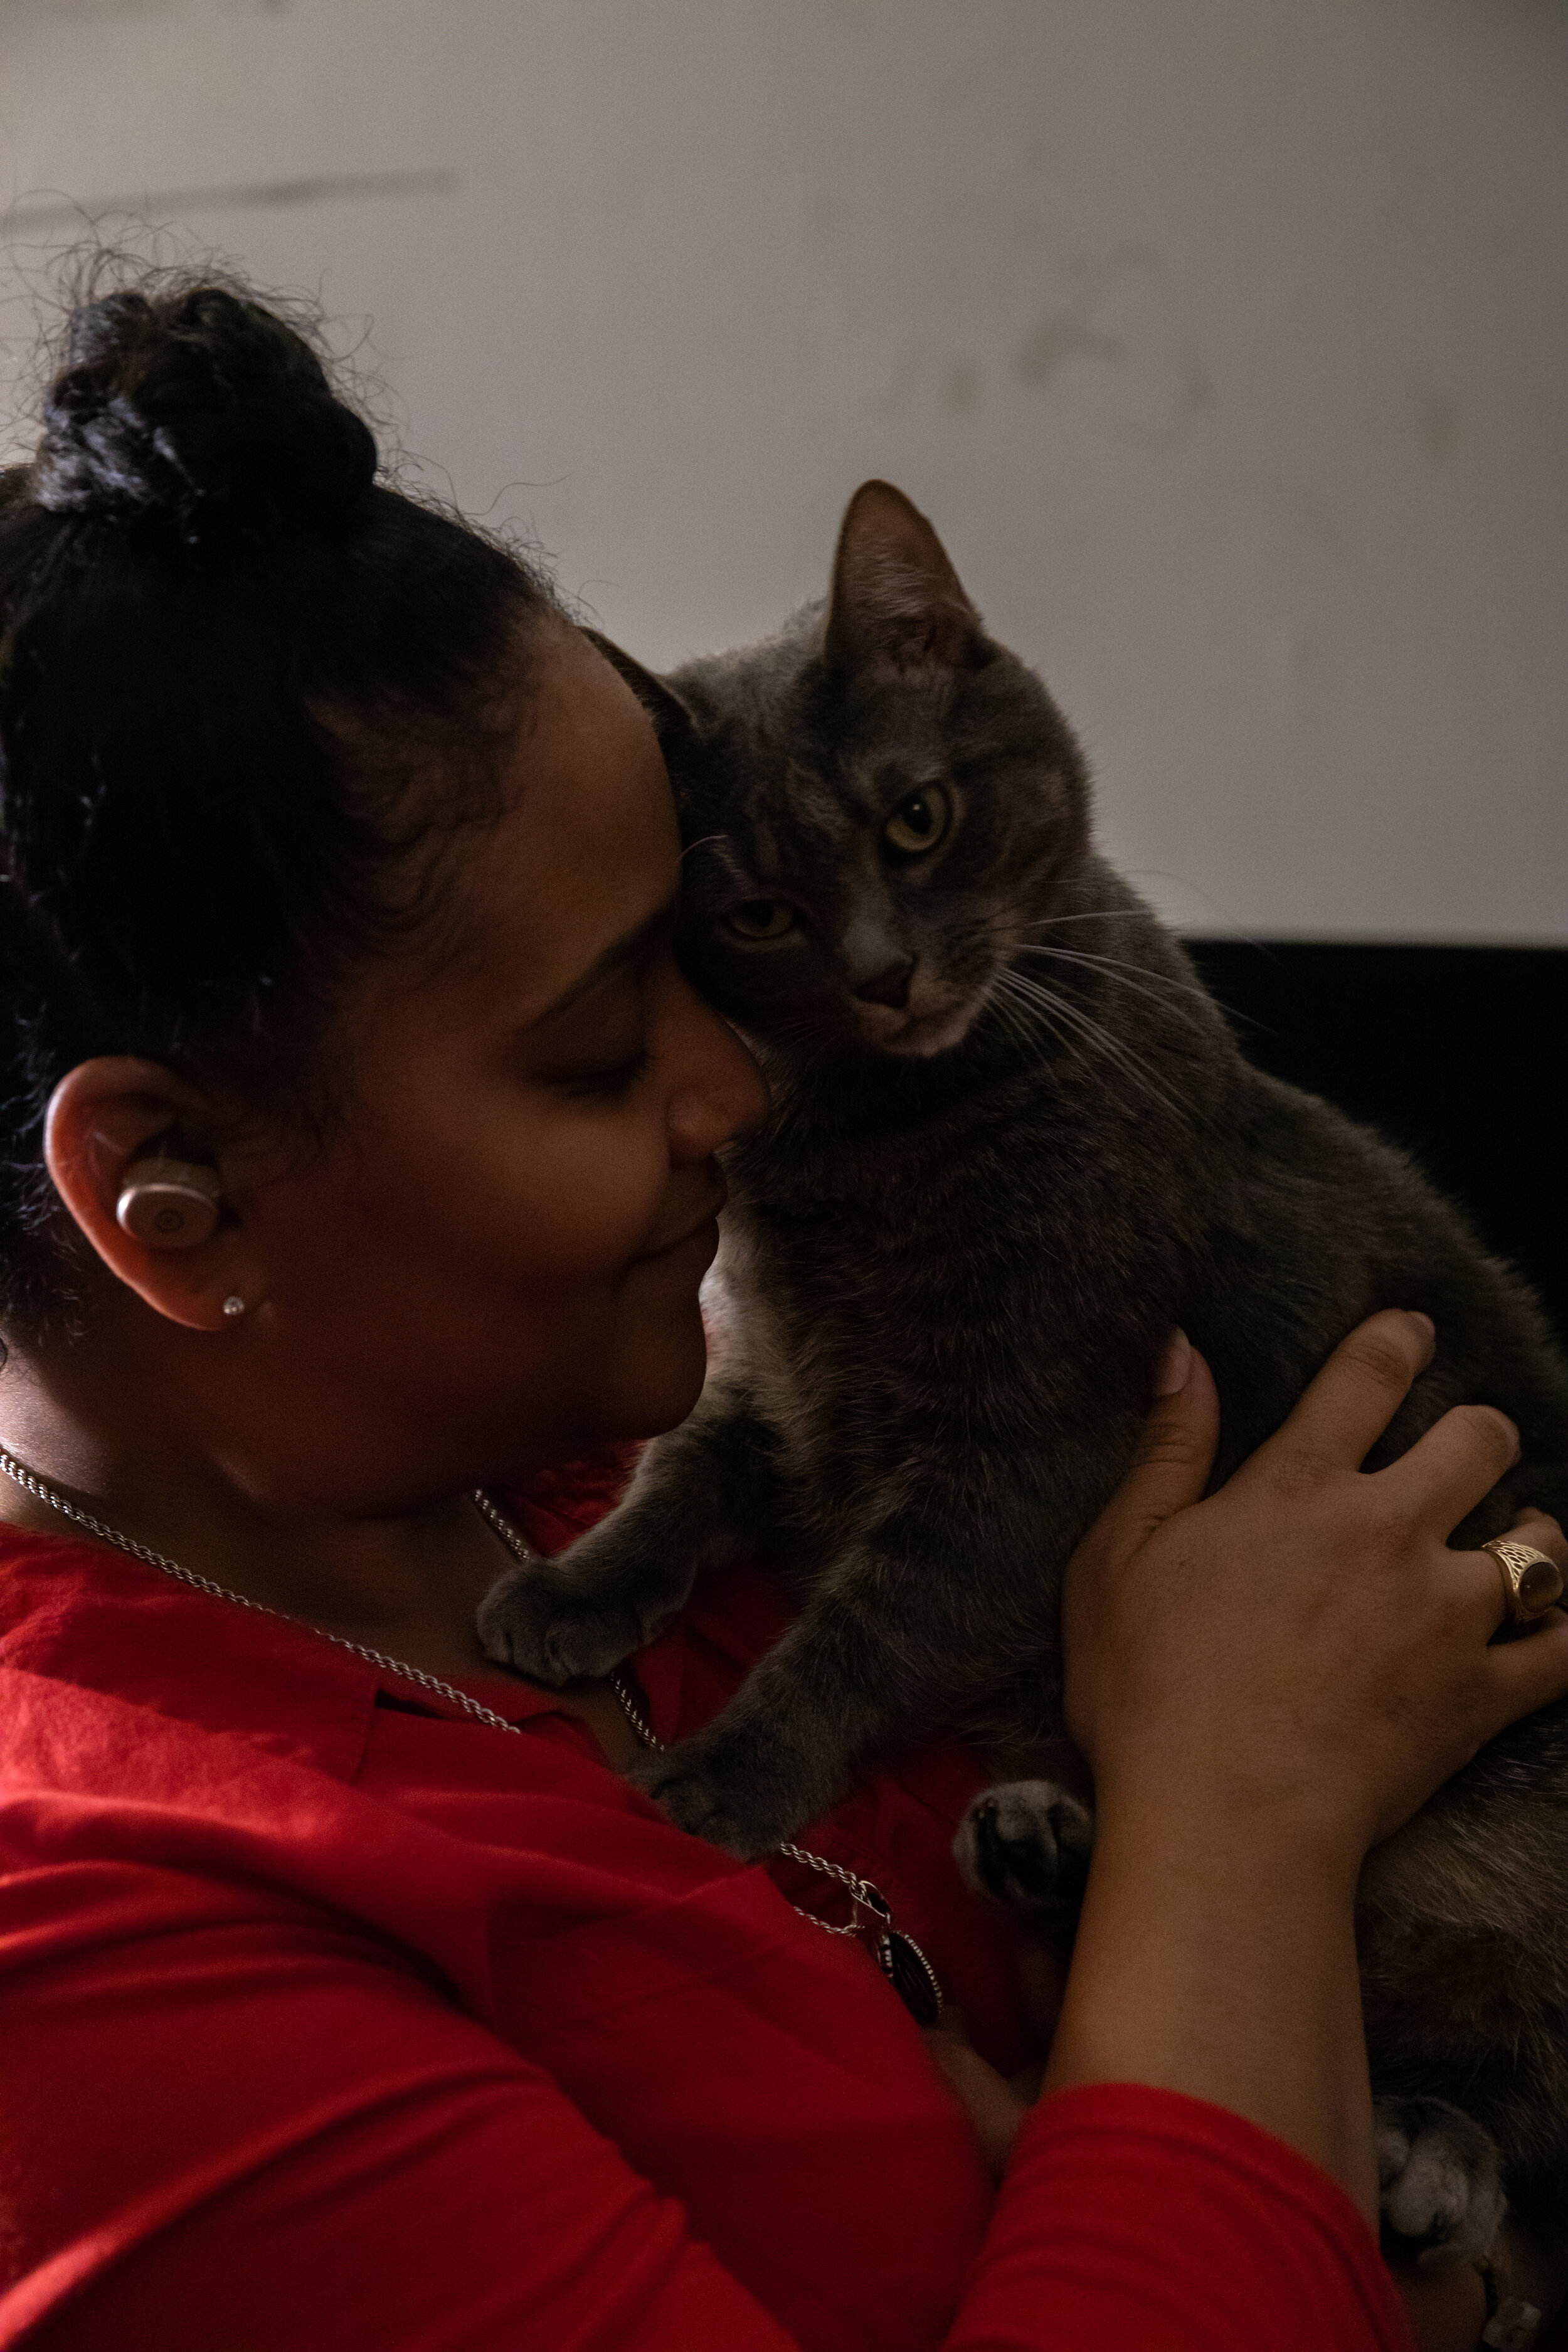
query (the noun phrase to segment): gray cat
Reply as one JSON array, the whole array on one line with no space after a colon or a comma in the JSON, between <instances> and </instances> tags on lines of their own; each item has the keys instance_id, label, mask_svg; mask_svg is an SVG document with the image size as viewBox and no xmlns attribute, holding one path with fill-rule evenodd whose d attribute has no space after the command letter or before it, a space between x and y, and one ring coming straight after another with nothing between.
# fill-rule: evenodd
<instances>
[{"instance_id":1,"label":"gray cat","mask_svg":"<svg viewBox=\"0 0 1568 2352\"><path fill-rule=\"evenodd\" d=\"M1181 1324L1212 1365L1225 1412L1219 1480L1276 1428L1334 1344L1364 1315L1393 1303L1433 1316L1438 1352L1372 1458L1391 1459L1454 1402L1493 1402L1521 1427L1522 1464L1455 1537L1469 1542L1504 1530L1521 1498L1563 1507L1568 1379L1525 1285L1490 1258L1401 1155L1325 1105L1249 1067L1176 941L1091 846L1088 772L1073 736L1034 672L988 636L930 525L897 490L868 482L848 506L829 595L764 643L655 678L607 646L656 717L689 845L681 949L692 975L754 1044L774 1089L770 1125L728 1155L731 1196L710 1295L720 1346L695 1413L646 1450L621 1508L556 1562L509 1573L480 1612L488 1650L550 1684L608 1670L669 1619L704 1566L746 1552L775 1562L802 1604L787 1633L714 1722L639 1775L675 1821L743 1856L763 1854L832 1802L860 1762L934 1723L959 1723L1015 1747L1059 1736L1058 1594L1064 1563L1127 1469L1167 1334ZM1452 2259L1486 2246L1501 2209L1497 2167L1542 2187L1568 2167L1568 1709L1510 1731L1367 1865L1362 1911L1368 2021L1382 2111L1386 2216ZM1003 1787L973 1809L959 1851L973 1882L1053 1921L1069 1916L1091 1838L1089 1814L1052 1780Z\"/></svg>"}]
</instances>

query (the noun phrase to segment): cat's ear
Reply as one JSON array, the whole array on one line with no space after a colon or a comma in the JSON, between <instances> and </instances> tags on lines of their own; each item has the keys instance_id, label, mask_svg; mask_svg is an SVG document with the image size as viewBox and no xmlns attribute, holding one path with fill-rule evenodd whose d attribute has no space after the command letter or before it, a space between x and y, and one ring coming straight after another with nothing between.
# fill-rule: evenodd
<instances>
[{"instance_id":1,"label":"cat's ear","mask_svg":"<svg viewBox=\"0 0 1568 2352\"><path fill-rule=\"evenodd\" d=\"M673 747L690 737L696 731L691 713L679 694L661 677L646 668L616 644L592 627L583 627L581 631L628 685L651 719L660 744L668 755Z\"/></svg>"},{"instance_id":2,"label":"cat's ear","mask_svg":"<svg viewBox=\"0 0 1568 2352\"><path fill-rule=\"evenodd\" d=\"M879 659L903 669L952 670L982 665L990 651L979 616L930 522L903 493L887 482L874 479L862 484L850 499L838 535L826 627L826 656L831 667L849 667Z\"/></svg>"}]
</instances>

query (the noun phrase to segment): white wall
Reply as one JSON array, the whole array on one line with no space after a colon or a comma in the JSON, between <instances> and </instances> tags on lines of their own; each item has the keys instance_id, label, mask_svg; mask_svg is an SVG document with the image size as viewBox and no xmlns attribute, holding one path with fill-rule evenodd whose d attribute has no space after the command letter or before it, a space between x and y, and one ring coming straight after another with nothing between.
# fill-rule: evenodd
<instances>
[{"instance_id":1,"label":"white wall","mask_svg":"<svg viewBox=\"0 0 1568 2352\"><path fill-rule=\"evenodd\" d=\"M607 627L655 663L754 634L821 583L840 503L865 474L890 475L932 514L995 630L1040 662L1096 758L1109 843L1192 928L1330 936L1568 940L1568 13L1553 0L0 0L0 197L9 253L26 274L69 232L60 201L126 197L276 284L308 285L373 338L413 448L445 465L467 505L528 517Z\"/></svg>"}]
</instances>

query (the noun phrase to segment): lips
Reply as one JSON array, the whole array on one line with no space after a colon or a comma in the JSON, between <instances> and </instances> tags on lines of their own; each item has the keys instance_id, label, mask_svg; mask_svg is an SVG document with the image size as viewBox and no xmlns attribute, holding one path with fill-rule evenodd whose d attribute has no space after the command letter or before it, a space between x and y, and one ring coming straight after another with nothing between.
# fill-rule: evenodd
<instances>
[{"instance_id":1,"label":"lips","mask_svg":"<svg viewBox=\"0 0 1568 2352\"><path fill-rule=\"evenodd\" d=\"M673 1255L702 1235L721 1212L727 1202L727 1188L721 1180L715 1186L707 1204L697 1217L669 1239L660 1243L640 1255L642 1259L655 1259Z\"/></svg>"}]
</instances>

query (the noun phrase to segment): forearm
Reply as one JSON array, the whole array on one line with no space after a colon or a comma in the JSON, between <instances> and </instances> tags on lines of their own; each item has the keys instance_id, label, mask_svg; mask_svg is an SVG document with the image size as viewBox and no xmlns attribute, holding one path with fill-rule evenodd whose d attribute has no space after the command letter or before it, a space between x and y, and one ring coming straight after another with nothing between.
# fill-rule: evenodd
<instances>
[{"instance_id":1,"label":"forearm","mask_svg":"<svg viewBox=\"0 0 1568 2352\"><path fill-rule=\"evenodd\" d=\"M1378 2206L1371 2107L1352 1927L1354 1865L1300 1839L1262 1838L1253 1822L1176 1811L1162 1790L1104 1805L1064 2006L1046 2077L1046 2092L1084 2084L1126 2081L1180 2092L1238 2113L1306 2156L1341 2183L1373 2228Z\"/></svg>"}]
</instances>

